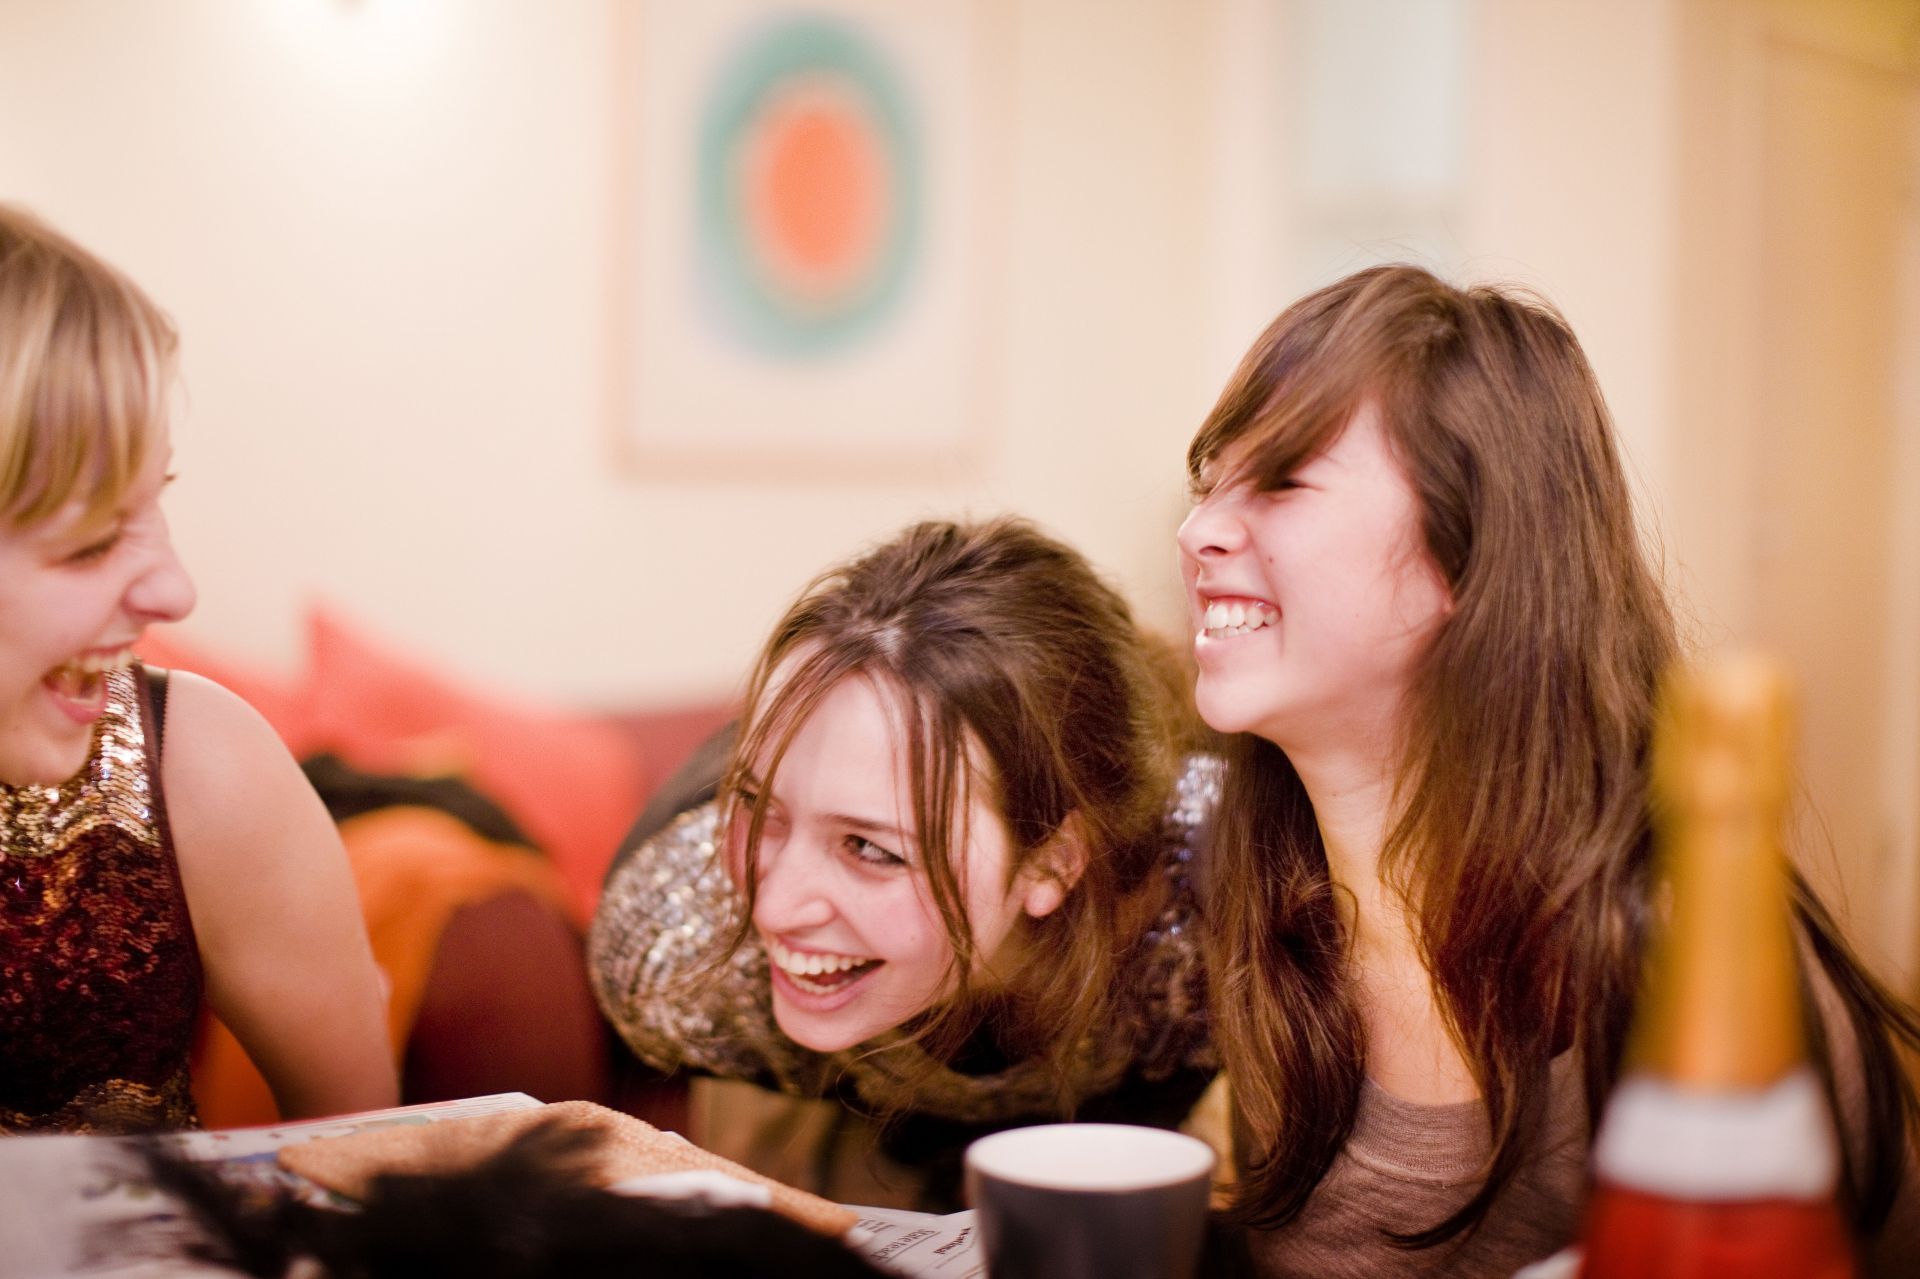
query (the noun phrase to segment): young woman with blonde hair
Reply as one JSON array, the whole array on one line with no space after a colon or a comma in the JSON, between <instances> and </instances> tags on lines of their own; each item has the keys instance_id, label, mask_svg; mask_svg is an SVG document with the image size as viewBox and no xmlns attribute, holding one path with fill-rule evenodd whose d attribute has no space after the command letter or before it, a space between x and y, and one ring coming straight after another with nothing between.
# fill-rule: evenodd
<instances>
[{"instance_id":1,"label":"young woman with blonde hair","mask_svg":"<svg viewBox=\"0 0 1920 1279\"><path fill-rule=\"evenodd\" d=\"M169 478L174 327L128 278L24 211L0 205L0 1046L0 1131L130 1131L195 1125L186 1064L202 993L262 1067L289 1118L392 1105L397 1094L380 990L346 862L331 822L278 739L252 709L216 685L183 673L170 678L132 662L131 649L149 624L178 620L193 607L195 590L174 552L159 504Z\"/></svg>"},{"instance_id":2,"label":"young woman with blonde hair","mask_svg":"<svg viewBox=\"0 0 1920 1279\"><path fill-rule=\"evenodd\" d=\"M1235 1099L1240 1174L1235 1205L1263 1273L1504 1275L1567 1244L1578 1225L1591 1127L1619 1070L1650 911L1648 754L1657 681L1677 652L1674 622L1640 544L1606 406L1573 333L1549 307L1496 288L1455 289L1416 267L1382 267L1352 275L1290 306L1254 344L1190 446L1196 502L1178 537L1194 620L1199 712L1233 741L1209 863L1215 1034ZM1914 1246L1915 1177L1904 1165L1916 1110L1893 1043L1920 1038L1914 1015L1869 978L1804 883L1796 906L1818 1008L1810 1039L1839 1104L1854 1225L1883 1261Z\"/></svg>"}]
</instances>

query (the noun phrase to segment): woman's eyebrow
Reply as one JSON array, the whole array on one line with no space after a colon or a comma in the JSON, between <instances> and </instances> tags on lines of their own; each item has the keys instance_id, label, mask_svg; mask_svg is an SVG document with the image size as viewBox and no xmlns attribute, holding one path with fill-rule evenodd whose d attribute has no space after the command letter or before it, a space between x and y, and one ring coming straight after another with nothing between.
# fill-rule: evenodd
<instances>
[{"instance_id":1,"label":"woman's eyebrow","mask_svg":"<svg viewBox=\"0 0 1920 1279\"><path fill-rule=\"evenodd\" d=\"M825 819L832 824L848 826L859 831L885 837L903 843L917 843L911 831L897 824L845 813L828 813Z\"/></svg>"},{"instance_id":2,"label":"woman's eyebrow","mask_svg":"<svg viewBox=\"0 0 1920 1279\"><path fill-rule=\"evenodd\" d=\"M823 815L823 820L831 824L847 826L862 832L889 838L904 843L917 844L917 840L911 830L896 823L849 813L830 812ZM750 769L742 769L737 775L736 786L762 792L766 789L761 778Z\"/></svg>"}]
</instances>

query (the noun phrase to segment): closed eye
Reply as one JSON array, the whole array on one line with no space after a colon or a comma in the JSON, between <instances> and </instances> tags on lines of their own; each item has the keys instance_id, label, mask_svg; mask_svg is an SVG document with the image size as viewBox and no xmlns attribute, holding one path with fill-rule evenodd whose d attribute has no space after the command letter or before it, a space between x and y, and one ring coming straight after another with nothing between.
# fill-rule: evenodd
<instances>
[{"instance_id":1,"label":"closed eye","mask_svg":"<svg viewBox=\"0 0 1920 1279\"><path fill-rule=\"evenodd\" d=\"M121 530L117 529L102 538L71 553L66 557L65 562L71 565L83 565L98 561L112 552L118 544L122 536Z\"/></svg>"},{"instance_id":2,"label":"closed eye","mask_svg":"<svg viewBox=\"0 0 1920 1279\"><path fill-rule=\"evenodd\" d=\"M745 833L755 811L761 812L763 829L768 832L775 832L782 829L782 814L777 801L770 801L761 809L762 798L760 792L744 787L735 787L733 793L732 820L738 823L739 829Z\"/></svg>"}]
</instances>

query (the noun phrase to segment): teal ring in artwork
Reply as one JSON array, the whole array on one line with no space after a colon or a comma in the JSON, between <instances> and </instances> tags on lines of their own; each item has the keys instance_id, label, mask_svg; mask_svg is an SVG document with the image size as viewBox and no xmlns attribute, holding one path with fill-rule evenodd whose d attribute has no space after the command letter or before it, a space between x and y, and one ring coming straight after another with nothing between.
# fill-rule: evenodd
<instances>
[{"instance_id":1,"label":"teal ring in artwork","mask_svg":"<svg viewBox=\"0 0 1920 1279\"><path fill-rule=\"evenodd\" d=\"M910 108L894 74L873 46L845 23L809 14L780 21L751 35L725 63L701 123L698 154L698 229L705 300L718 306L724 326L767 355L814 358L840 350L868 335L899 304L910 279L922 231L921 165L914 145ZM798 308L769 288L755 269L735 154L771 94L796 77L827 75L856 91L879 134L890 213L864 287L829 308Z\"/></svg>"}]
</instances>

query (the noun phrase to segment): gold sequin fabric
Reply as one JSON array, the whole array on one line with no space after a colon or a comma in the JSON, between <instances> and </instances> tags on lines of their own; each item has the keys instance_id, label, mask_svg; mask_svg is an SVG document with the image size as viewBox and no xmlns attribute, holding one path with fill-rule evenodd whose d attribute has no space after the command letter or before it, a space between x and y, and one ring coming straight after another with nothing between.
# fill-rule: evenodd
<instances>
[{"instance_id":1,"label":"gold sequin fabric","mask_svg":"<svg viewBox=\"0 0 1920 1279\"><path fill-rule=\"evenodd\" d=\"M203 982L197 947L170 841L144 723L138 668L108 673L106 703L85 768L60 787L0 787L0 1132L45 1131L123 1133L196 1126L186 1065Z\"/></svg>"},{"instance_id":2,"label":"gold sequin fabric","mask_svg":"<svg viewBox=\"0 0 1920 1279\"><path fill-rule=\"evenodd\" d=\"M889 1035L845 1052L823 1056L797 1045L780 1032L771 1009L767 955L753 934L715 969L711 961L731 935L741 905L717 855L720 809L713 802L691 810L618 861L605 887L589 938L589 968L601 1008L639 1058L660 1071L689 1070L753 1082L798 1096L844 1095L882 1112L908 1111L968 1124L1004 1124L1058 1113L1055 1079L1039 1061L1019 1061L991 1074L967 1074L935 1065L913 1044ZM1115 976L1117 1014L1076 1052L1076 1092L1084 1099L1108 1093L1129 1076L1151 1083L1215 1067L1207 1023L1205 974L1199 949L1193 857L1196 840L1217 802L1224 768L1213 756L1188 759L1163 824L1164 907L1144 934L1123 951Z\"/></svg>"}]
</instances>

